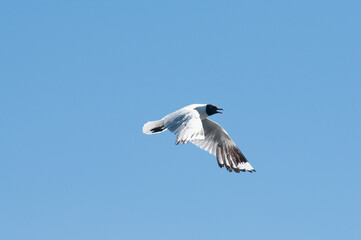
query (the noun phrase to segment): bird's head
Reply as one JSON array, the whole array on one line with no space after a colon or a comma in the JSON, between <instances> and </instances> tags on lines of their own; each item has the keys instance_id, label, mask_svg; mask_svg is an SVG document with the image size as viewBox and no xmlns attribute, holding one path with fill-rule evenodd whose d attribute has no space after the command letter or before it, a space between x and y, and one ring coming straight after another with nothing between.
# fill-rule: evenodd
<instances>
[{"instance_id":1,"label":"bird's head","mask_svg":"<svg viewBox=\"0 0 361 240\"><path fill-rule=\"evenodd\" d=\"M221 114L223 113L218 110L223 110L222 108L218 108L217 106L211 104L207 104L206 107L206 111L207 115L211 116L212 115L217 113L221 113Z\"/></svg>"}]
</instances>

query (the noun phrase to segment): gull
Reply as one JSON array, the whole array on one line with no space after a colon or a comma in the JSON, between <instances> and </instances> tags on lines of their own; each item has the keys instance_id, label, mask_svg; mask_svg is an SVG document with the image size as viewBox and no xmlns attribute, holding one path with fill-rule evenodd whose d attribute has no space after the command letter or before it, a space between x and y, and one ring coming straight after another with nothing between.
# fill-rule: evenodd
<instances>
[{"instance_id":1,"label":"gull","mask_svg":"<svg viewBox=\"0 0 361 240\"><path fill-rule=\"evenodd\" d=\"M166 130L170 131L177 135L175 144L186 144L190 142L211 154L216 156L218 164L220 168L225 167L230 172L234 171L238 173L241 171L255 172L255 170L248 161L224 129L219 124L207 118L212 115L218 113L223 109L211 104L192 104L174 112L164 117L161 120L146 122L143 127L143 133L148 135L160 133Z\"/></svg>"}]
</instances>

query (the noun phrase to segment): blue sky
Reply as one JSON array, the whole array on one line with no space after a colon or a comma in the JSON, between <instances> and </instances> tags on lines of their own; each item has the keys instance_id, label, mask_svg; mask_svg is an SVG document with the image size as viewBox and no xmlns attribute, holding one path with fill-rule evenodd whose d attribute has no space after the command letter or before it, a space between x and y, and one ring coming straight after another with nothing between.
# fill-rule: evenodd
<instances>
[{"instance_id":1,"label":"blue sky","mask_svg":"<svg viewBox=\"0 0 361 240\"><path fill-rule=\"evenodd\" d=\"M0 238L9 240L26 239L89 239L361 239L361 176L359 172L361 168L361 67L361 18L360 1L71 1L0 1L0 111L0 190ZM234 174L218 167L215 157L192 145L174 146L175 136L168 132L152 136L143 135L141 129L145 122L159 119L171 112L192 103L212 103L225 109L224 114L211 117L226 129L257 171L253 174Z\"/></svg>"}]
</instances>

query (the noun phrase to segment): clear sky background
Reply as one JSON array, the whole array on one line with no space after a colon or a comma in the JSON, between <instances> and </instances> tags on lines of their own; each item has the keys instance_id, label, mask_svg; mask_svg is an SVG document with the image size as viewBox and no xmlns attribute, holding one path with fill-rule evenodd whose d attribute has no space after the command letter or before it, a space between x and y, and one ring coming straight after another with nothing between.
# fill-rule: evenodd
<instances>
[{"instance_id":1,"label":"clear sky background","mask_svg":"<svg viewBox=\"0 0 361 240\"><path fill-rule=\"evenodd\" d=\"M361 239L361 35L361 1L305 1L0 1L0 30L0 239L8 240L31 239L35 240L161 239ZM142 135L142 127L145 122L159 118L191 103L211 103L225 109L224 114L210 117L225 128L258 172L254 173L230 173L218 167L215 157L192 145L174 146L175 136L168 132L152 136Z\"/></svg>"}]
</instances>

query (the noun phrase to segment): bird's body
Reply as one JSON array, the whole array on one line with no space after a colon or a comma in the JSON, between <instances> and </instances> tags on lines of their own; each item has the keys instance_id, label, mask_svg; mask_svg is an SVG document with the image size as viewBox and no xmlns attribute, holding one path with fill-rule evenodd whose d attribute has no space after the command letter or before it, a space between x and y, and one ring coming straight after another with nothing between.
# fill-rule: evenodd
<instances>
[{"instance_id":1,"label":"bird's body","mask_svg":"<svg viewBox=\"0 0 361 240\"><path fill-rule=\"evenodd\" d=\"M177 135L176 144L185 144L190 142L216 156L220 167L224 166L230 171L234 170L235 172L246 171L253 172L255 171L248 161L229 136L227 132L218 124L208 119L208 117L216 113L223 113L218 110L224 110L210 104L192 104L174 112L157 121L147 122L143 127L143 133L150 134L160 133L168 129L170 131Z\"/></svg>"}]
</instances>

